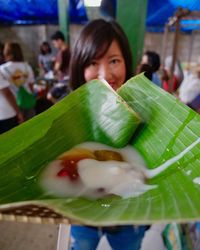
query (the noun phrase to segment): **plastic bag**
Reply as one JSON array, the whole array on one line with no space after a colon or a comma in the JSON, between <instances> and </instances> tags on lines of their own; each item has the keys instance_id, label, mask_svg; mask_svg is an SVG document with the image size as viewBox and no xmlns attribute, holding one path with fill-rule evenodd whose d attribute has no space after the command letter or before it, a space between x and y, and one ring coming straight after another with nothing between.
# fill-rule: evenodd
<instances>
[{"instance_id":1,"label":"plastic bag","mask_svg":"<svg viewBox=\"0 0 200 250\"><path fill-rule=\"evenodd\" d=\"M29 109L33 108L36 104L36 99L34 95L30 93L22 86L20 87L19 88L17 92L16 100L17 104L19 107L19 108L24 109Z\"/></svg>"}]
</instances>

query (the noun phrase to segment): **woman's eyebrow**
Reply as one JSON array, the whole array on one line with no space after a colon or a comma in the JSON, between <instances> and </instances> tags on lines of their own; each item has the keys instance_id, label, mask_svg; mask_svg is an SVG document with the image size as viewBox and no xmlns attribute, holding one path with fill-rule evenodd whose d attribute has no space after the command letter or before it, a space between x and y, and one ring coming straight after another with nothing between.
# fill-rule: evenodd
<instances>
[{"instance_id":1,"label":"woman's eyebrow","mask_svg":"<svg viewBox=\"0 0 200 250\"><path fill-rule=\"evenodd\" d=\"M113 54L108 56L108 58L118 57L122 57L123 56L119 53L120 54Z\"/></svg>"}]
</instances>

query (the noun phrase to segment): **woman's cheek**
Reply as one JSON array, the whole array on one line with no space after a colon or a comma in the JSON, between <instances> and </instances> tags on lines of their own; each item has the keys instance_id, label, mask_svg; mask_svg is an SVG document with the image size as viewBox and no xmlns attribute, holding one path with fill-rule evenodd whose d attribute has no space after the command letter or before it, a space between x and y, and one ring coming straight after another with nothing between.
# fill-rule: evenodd
<instances>
[{"instance_id":1,"label":"woman's cheek","mask_svg":"<svg viewBox=\"0 0 200 250\"><path fill-rule=\"evenodd\" d=\"M116 80L117 78L118 87L119 87L123 84L125 83L126 77L126 69L125 64L121 63L123 64L117 65L119 66L115 68L115 73L114 73Z\"/></svg>"},{"instance_id":2,"label":"woman's cheek","mask_svg":"<svg viewBox=\"0 0 200 250\"><path fill-rule=\"evenodd\" d=\"M97 78L95 71L89 67L85 69L84 72L84 77L86 82Z\"/></svg>"},{"instance_id":3,"label":"woman's cheek","mask_svg":"<svg viewBox=\"0 0 200 250\"><path fill-rule=\"evenodd\" d=\"M123 84L124 84L126 79L126 70L125 61L121 66L121 70L122 80L123 78L122 83Z\"/></svg>"}]
</instances>

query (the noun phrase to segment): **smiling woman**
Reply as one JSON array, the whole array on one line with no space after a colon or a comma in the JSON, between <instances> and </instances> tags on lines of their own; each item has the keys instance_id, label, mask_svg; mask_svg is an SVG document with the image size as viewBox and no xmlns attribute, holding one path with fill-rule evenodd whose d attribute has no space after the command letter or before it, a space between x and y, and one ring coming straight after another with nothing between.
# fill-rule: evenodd
<instances>
[{"instance_id":1,"label":"smiling woman","mask_svg":"<svg viewBox=\"0 0 200 250\"><path fill-rule=\"evenodd\" d=\"M118 88L127 80L132 76L132 63L131 52L129 44L127 39L123 31L119 25L115 21L108 22L104 20L100 19L91 22L83 29L75 44L72 54L69 73L70 77L70 84L72 89L75 89L79 87L89 80L96 79L105 79L115 90Z\"/></svg>"},{"instance_id":2,"label":"smiling woman","mask_svg":"<svg viewBox=\"0 0 200 250\"><path fill-rule=\"evenodd\" d=\"M89 65L85 68L84 73L84 77L86 81L89 81L93 79L106 79L106 80L114 90L118 89L125 81L126 70L125 66L125 62L122 53L116 40L114 40L111 44L106 53L100 58L94 58Z\"/></svg>"},{"instance_id":3,"label":"smiling woman","mask_svg":"<svg viewBox=\"0 0 200 250\"><path fill-rule=\"evenodd\" d=\"M70 84L72 89L75 89L86 83L87 81L95 79L106 80L115 91L127 80L132 76L132 61L131 52L127 38L121 27L116 22L112 21L108 22L102 19L98 19L90 22L83 29L74 46L71 58L70 69ZM81 176L81 180L84 184L77 191L76 195L92 189L91 193L85 193L84 196L89 197L97 197L97 195L101 197L107 194L116 194L124 197L135 196L144 192L150 187L145 184L144 176L140 172L136 172L131 168L126 169L121 161L114 164L107 163L106 167L102 168L102 163L94 159L86 159L79 162L77 170L75 173ZM71 232L73 239L73 250L85 249L90 250L95 250L102 235L105 234L113 250L119 250L140 249L141 240L142 240L146 226L135 227L126 225L109 228L104 228L81 226L71 225ZM129 186L124 185L124 181L129 182L132 187L135 185L138 189L136 191L130 192ZM137 181L133 182L132 176L136 176ZM99 179L104 180L104 185L98 181ZM105 172L110 169L105 178ZM117 172L115 176L110 173ZM64 172L68 175L69 173Z\"/></svg>"}]
</instances>

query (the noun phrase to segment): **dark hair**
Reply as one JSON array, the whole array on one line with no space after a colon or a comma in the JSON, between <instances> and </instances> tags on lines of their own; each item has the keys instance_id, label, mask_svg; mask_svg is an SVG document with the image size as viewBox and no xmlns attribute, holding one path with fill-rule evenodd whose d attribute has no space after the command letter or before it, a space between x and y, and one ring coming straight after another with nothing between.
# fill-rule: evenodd
<instances>
[{"instance_id":1,"label":"dark hair","mask_svg":"<svg viewBox=\"0 0 200 250\"><path fill-rule=\"evenodd\" d=\"M147 55L148 59L148 63L152 68L154 73L155 72L158 70L159 70L160 66L160 57L156 52L152 51L146 51L144 55Z\"/></svg>"},{"instance_id":2,"label":"dark hair","mask_svg":"<svg viewBox=\"0 0 200 250\"><path fill-rule=\"evenodd\" d=\"M51 40L60 40L65 41L65 39L64 35L61 31L57 31L51 36Z\"/></svg>"},{"instance_id":3,"label":"dark hair","mask_svg":"<svg viewBox=\"0 0 200 250\"><path fill-rule=\"evenodd\" d=\"M21 47L18 43L11 42L7 42L4 47L4 53L5 59L6 61L23 62L24 60L24 59Z\"/></svg>"},{"instance_id":4,"label":"dark hair","mask_svg":"<svg viewBox=\"0 0 200 250\"><path fill-rule=\"evenodd\" d=\"M0 42L0 65L4 63L5 63L4 52L3 54L4 48L4 44Z\"/></svg>"},{"instance_id":5,"label":"dark hair","mask_svg":"<svg viewBox=\"0 0 200 250\"><path fill-rule=\"evenodd\" d=\"M150 80L152 80L153 72L153 70L151 66L147 64L140 64L137 68L137 74L144 72L144 75Z\"/></svg>"},{"instance_id":6,"label":"dark hair","mask_svg":"<svg viewBox=\"0 0 200 250\"><path fill-rule=\"evenodd\" d=\"M132 59L131 52L127 38L121 27L116 22L112 21L106 21L102 19L98 19L92 21L85 26L79 36L75 43L72 54L71 59L70 66L70 70L69 74L70 78L69 82L72 89L75 89L85 83L84 73L84 69L90 64L92 59L102 57L107 51L113 41L116 40L121 50L123 57L125 61L126 71L126 81L132 76Z\"/></svg>"},{"instance_id":7,"label":"dark hair","mask_svg":"<svg viewBox=\"0 0 200 250\"><path fill-rule=\"evenodd\" d=\"M60 57L61 57L61 60L59 69L61 72L61 73L69 75L68 74L69 69L70 55L70 50L68 49L64 49L66 50L63 50Z\"/></svg>"},{"instance_id":8,"label":"dark hair","mask_svg":"<svg viewBox=\"0 0 200 250\"><path fill-rule=\"evenodd\" d=\"M50 45L47 41L45 41L41 44L40 48L40 52L43 56L44 55L47 53L51 53L52 51ZM48 52L46 52L43 48L45 45L48 49Z\"/></svg>"},{"instance_id":9,"label":"dark hair","mask_svg":"<svg viewBox=\"0 0 200 250\"><path fill-rule=\"evenodd\" d=\"M0 52L3 51L4 47L4 44L0 42Z\"/></svg>"}]
</instances>

